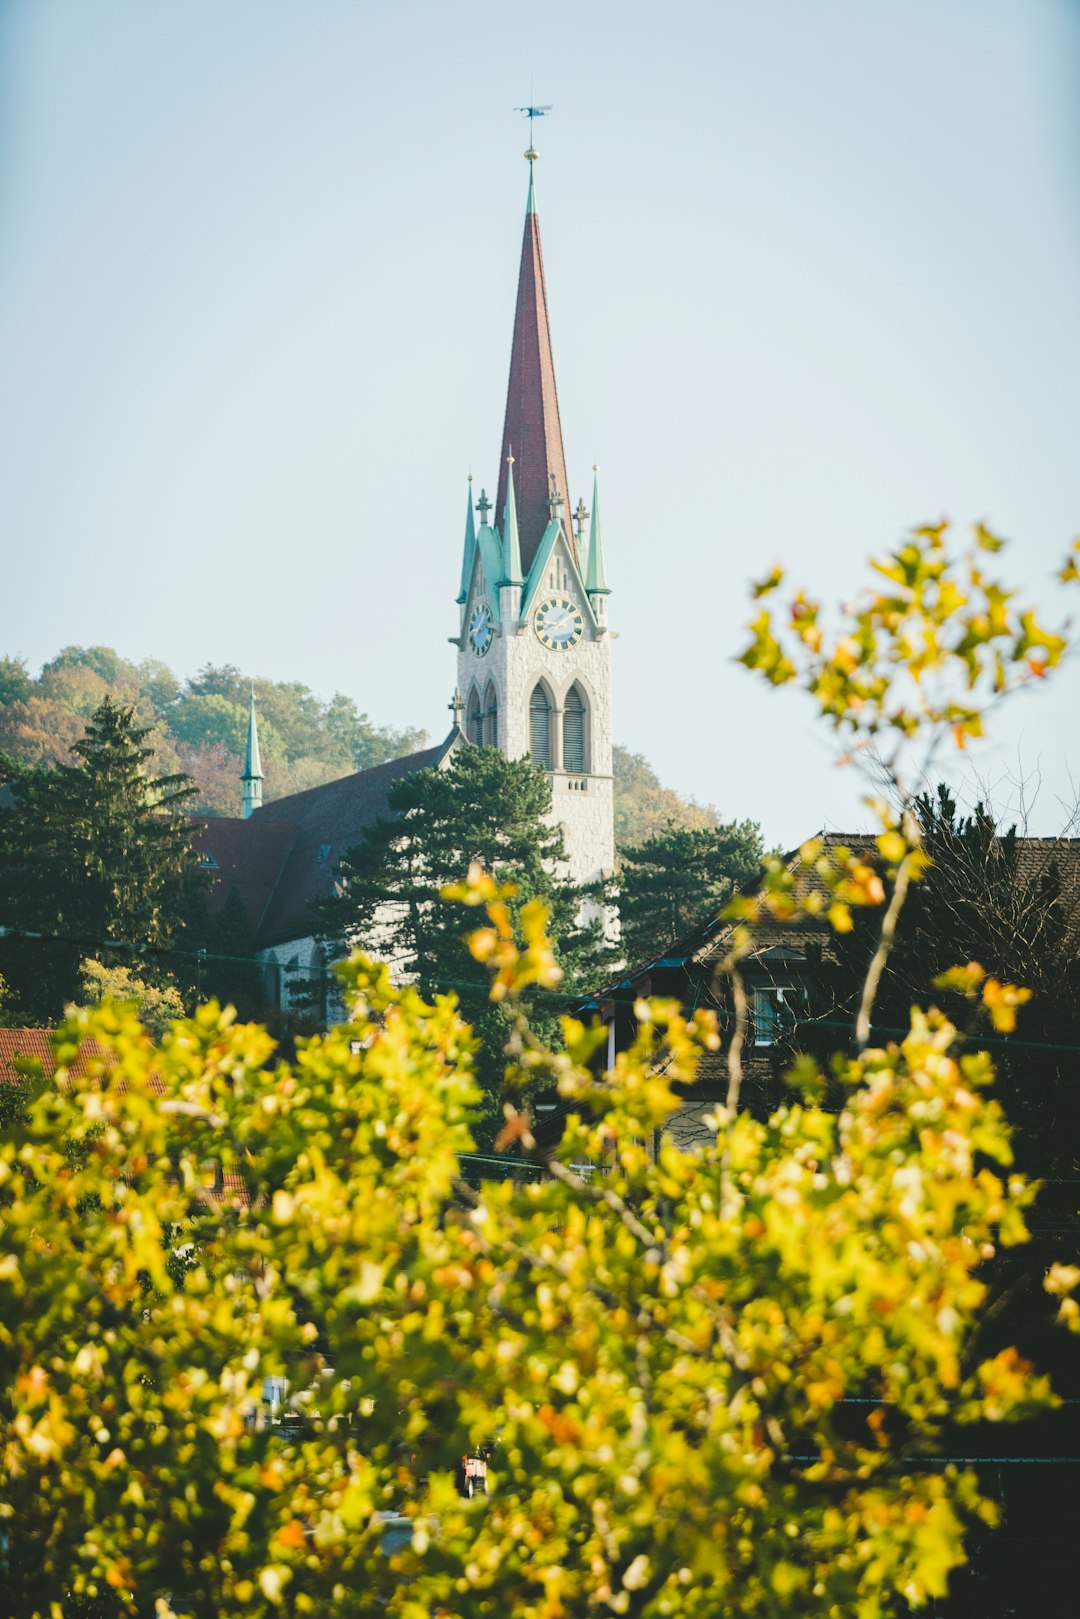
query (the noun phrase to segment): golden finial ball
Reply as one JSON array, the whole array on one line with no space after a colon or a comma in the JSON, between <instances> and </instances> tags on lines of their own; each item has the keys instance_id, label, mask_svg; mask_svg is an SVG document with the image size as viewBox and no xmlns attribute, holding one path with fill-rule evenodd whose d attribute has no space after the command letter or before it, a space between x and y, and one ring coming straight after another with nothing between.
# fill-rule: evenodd
<instances>
[{"instance_id":1,"label":"golden finial ball","mask_svg":"<svg viewBox=\"0 0 1080 1619\"><path fill-rule=\"evenodd\" d=\"M537 150L531 146L524 155L527 160L531 162L538 160L539 154Z\"/></svg>"}]
</instances>

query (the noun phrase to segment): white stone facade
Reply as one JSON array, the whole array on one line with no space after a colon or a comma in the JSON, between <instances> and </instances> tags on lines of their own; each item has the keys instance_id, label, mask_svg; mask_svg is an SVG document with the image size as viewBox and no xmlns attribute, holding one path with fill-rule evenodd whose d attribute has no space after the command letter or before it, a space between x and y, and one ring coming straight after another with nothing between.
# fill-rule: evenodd
<instances>
[{"instance_id":1,"label":"white stone facade","mask_svg":"<svg viewBox=\"0 0 1080 1619\"><path fill-rule=\"evenodd\" d=\"M543 547L536 560L540 573L523 587L496 584L484 562L484 544L477 545L467 595L461 610L457 679L464 706L463 725L469 735L469 716L477 707L486 718L482 741L496 745L510 759L530 752L530 700L539 683L550 708L550 748L553 818L564 826L570 878L584 883L614 870L610 638L606 625L606 599L598 595L590 600L565 537L561 532L545 559ZM581 612L584 628L577 643L560 650L543 645L536 633L536 610L553 596L572 602ZM575 685L584 703L584 769L567 771L564 767L564 721L568 696ZM486 604L494 620L494 632L486 652L478 652L470 642L469 626L477 609ZM496 707L495 726L490 725L492 696Z\"/></svg>"}]
</instances>

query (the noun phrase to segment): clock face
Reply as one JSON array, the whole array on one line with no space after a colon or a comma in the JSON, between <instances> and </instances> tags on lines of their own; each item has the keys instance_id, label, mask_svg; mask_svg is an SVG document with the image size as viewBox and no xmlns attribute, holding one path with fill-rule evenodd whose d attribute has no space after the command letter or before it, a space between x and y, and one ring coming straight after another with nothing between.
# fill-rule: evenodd
<instances>
[{"instance_id":1,"label":"clock face","mask_svg":"<svg viewBox=\"0 0 1080 1619\"><path fill-rule=\"evenodd\" d=\"M485 602L474 610L470 618L468 630L469 641L476 655L483 656L489 650L493 637L493 620L490 607Z\"/></svg>"},{"instance_id":2,"label":"clock face","mask_svg":"<svg viewBox=\"0 0 1080 1619\"><path fill-rule=\"evenodd\" d=\"M584 625L582 612L575 603L564 597L551 597L542 602L536 611L534 618L535 633L543 645L551 650L561 651L573 646L581 639Z\"/></svg>"}]
</instances>

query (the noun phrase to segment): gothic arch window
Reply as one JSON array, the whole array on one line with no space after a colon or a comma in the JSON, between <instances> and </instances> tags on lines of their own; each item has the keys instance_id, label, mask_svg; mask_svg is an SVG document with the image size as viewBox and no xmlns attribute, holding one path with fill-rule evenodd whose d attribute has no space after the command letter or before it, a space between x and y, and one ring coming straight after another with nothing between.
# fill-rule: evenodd
<instances>
[{"instance_id":1,"label":"gothic arch window","mask_svg":"<svg viewBox=\"0 0 1080 1619\"><path fill-rule=\"evenodd\" d=\"M583 774L588 771L587 734L587 710L585 700L580 688L576 682L571 687L564 702L563 723L563 769L570 773Z\"/></svg>"},{"instance_id":2,"label":"gothic arch window","mask_svg":"<svg viewBox=\"0 0 1080 1619\"><path fill-rule=\"evenodd\" d=\"M498 745L498 706L497 697L493 683L489 681L485 690L483 706L483 743L491 748Z\"/></svg>"},{"instance_id":3,"label":"gothic arch window","mask_svg":"<svg viewBox=\"0 0 1080 1619\"><path fill-rule=\"evenodd\" d=\"M483 714L479 694L475 686L470 694L467 717L466 733L468 740L478 745L482 745L484 741L483 726Z\"/></svg>"},{"instance_id":4,"label":"gothic arch window","mask_svg":"<svg viewBox=\"0 0 1080 1619\"><path fill-rule=\"evenodd\" d=\"M552 755L552 707L549 696L543 684L538 682L531 694L529 708L529 751L534 765L550 770L553 766Z\"/></svg>"}]
</instances>

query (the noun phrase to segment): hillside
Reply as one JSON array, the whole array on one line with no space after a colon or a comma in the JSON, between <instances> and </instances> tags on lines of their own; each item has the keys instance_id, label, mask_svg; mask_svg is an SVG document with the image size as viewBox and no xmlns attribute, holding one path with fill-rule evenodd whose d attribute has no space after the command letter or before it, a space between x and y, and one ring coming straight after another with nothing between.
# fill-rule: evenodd
<instances>
[{"instance_id":1,"label":"hillside","mask_svg":"<svg viewBox=\"0 0 1080 1619\"><path fill-rule=\"evenodd\" d=\"M0 749L30 764L69 762L71 744L83 734L87 720L105 696L134 707L140 723L152 726L159 772L184 772L197 783L196 813L231 816L240 813L240 785L250 689L256 691L266 802L422 748L428 739L424 731L377 726L348 696L337 692L326 702L304 684L246 676L233 665L209 666L184 679L156 659L134 664L111 648L68 646L47 662L35 678L20 657L0 656ZM715 828L718 818L714 807L700 805L663 786L643 755L616 745L614 755L616 844L623 849L656 835L669 821L691 828Z\"/></svg>"},{"instance_id":2,"label":"hillside","mask_svg":"<svg viewBox=\"0 0 1080 1619\"><path fill-rule=\"evenodd\" d=\"M244 675L232 665L208 666L184 680L156 659L133 664L108 647L66 647L33 678L20 658L0 657L0 749L32 764L68 761L70 745L83 733L87 719L106 695L135 708L140 723L153 726L158 770L188 773L200 789L192 808L205 814L231 816L240 813L240 785L250 689L255 690L267 801L419 749L427 741L424 731L376 726L349 697L337 692L326 702L301 682L279 682Z\"/></svg>"}]
</instances>

